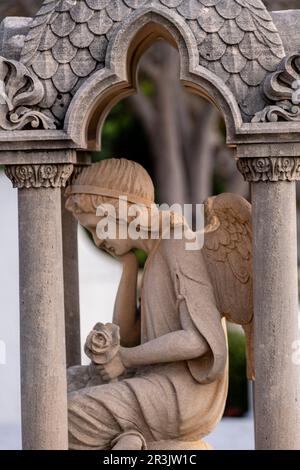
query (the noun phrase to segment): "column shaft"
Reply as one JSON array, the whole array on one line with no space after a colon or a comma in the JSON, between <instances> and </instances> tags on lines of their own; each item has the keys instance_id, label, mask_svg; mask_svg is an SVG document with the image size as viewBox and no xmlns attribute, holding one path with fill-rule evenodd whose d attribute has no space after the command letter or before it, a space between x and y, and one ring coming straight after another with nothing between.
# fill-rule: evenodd
<instances>
[{"instance_id":1,"label":"column shaft","mask_svg":"<svg viewBox=\"0 0 300 470\"><path fill-rule=\"evenodd\" d=\"M59 450L68 448L67 395L64 303L61 207L61 187L65 186L73 170L73 164L29 164L27 165L12 165L5 168L6 174L18 190L19 218L20 297L21 373L22 438L24 450Z\"/></svg>"},{"instance_id":2,"label":"column shaft","mask_svg":"<svg viewBox=\"0 0 300 470\"><path fill-rule=\"evenodd\" d=\"M81 364L81 351L80 328L80 314L79 291L78 255L78 236L77 238L78 223L70 212L65 209L65 202L64 191L62 191L62 219L63 241L63 253L64 275L64 287L66 334L66 345L67 367Z\"/></svg>"},{"instance_id":3,"label":"column shaft","mask_svg":"<svg viewBox=\"0 0 300 470\"><path fill-rule=\"evenodd\" d=\"M254 291L255 319L255 368L256 372L255 391L255 429L257 449L300 449L300 365L293 360L294 351L293 346L299 338L298 319L297 243L295 182L285 181L269 182L258 181L252 184L253 226Z\"/></svg>"},{"instance_id":4,"label":"column shaft","mask_svg":"<svg viewBox=\"0 0 300 470\"><path fill-rule=\"evenodd\" d=\"M65 336L63 278L61 212L60 188L32 188L28 189L19 189L19 235L20 257L20 311L21 333L21 362L22 432L24 449L67 449L67 410L66 377Z\"/></svg>"}]
</instances>

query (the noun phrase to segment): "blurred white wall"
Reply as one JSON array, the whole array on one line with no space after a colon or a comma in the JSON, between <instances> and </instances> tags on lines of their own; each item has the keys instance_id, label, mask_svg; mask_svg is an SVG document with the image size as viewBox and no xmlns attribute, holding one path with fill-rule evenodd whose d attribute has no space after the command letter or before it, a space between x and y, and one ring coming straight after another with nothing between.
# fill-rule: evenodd
<instances>
[{"instance_id":1,"label":"blurred white wall","mask_svg":"<svg viewBox=\"0 0 300 470\"><path fill-rule=\"evenodd\" d=\"M1 420L14 420L18 418L19 414L19 404L16 398L18 396L19 384L19 300L18 277L18 246L17 207L17 191L12 190L10 182L1 171L0 176L0 211L1 215L0 230L0 339L5 346L6 352L6 364L0 366L0 412Z\"/></svg>"}]
</instances>

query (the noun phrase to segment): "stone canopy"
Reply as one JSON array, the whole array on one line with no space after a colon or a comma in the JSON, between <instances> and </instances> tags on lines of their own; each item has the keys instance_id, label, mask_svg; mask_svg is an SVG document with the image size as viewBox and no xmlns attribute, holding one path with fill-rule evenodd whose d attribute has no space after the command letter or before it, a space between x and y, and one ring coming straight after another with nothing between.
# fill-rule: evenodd
<instances>
[{"instance_id":1,"label":"stone canopy","mask_svg":"<svg viewBox=\"0 0 300 470\"><path fill-rule=\"evenodd\" d=\"M0 162L18 192L20 261L20 308L23 448L28 449L68 449L66 364L73 365L80 362L80 324L78 288L77 223L64 208L63 188L90 163L89 151L101 149L101 131L107 115L117 102L137 91L137 70L140 57L155 41L163 39L178 49L180 61L180 81L186 89L207 99L218 107L225 121L227 145L233 148L238 169L250 184L252 202L254 335L256 448L261 449L300 449L300 382L299 365L292 361L293 345L299 345L296 206L296 183L300 178L300 10L269 13L261 0L45 0L34 18L5 18L0 25Z\"/></svg>"},{"instance_id":2,"label":"stone canopy","mask_svg":"<svg viewBox=\"0 0 300 470\"><path fill-rule=\"evenodd\" d=\"M270 14L260 0L87 0L46 0L34 18L5 18L0 27L0 50L9 70L5 78L14 74L26 76L28 82L10 80L9 98L10 102L8 122L3 106L0 128L7 130L38 128L47 130L64 129L71 136L79 132L70 128L70 113L76 109L76 97L85 96L87 81L108 82L110 87L123 83L121 87L126 94L131 94L136 86L134 77L128 77L124 70L132 59L131 55L138 55L152 41L163 37L178 48L181 60L181 78L183 85L193 88L203 74L205 81L215 82L215 88L222 91L222 100L210 89L206 95L220 107L231 107L235 128L239 128L242 122L296 121L300 119L298 103L294 103L298 88L299 62L293 55L297 50L297 31L292 46L288 38L299 12L289 11ZM24 94L24 85L31 88L32 93ZM283 63L287 48L290 60ZM151 34L149 24L155 25ZM88 115L87 120L97 119ZM223 100L228 104L222 105Z\"/></svg>"}]
</instances>

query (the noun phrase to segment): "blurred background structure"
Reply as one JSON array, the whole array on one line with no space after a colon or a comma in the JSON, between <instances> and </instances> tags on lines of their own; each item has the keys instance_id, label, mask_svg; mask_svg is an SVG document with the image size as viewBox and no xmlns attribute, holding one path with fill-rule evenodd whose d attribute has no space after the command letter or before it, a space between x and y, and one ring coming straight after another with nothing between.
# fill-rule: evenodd
<instances>
[{"instance_id":1,"label":"blurred background structure","mask_svg":"<svg viewBox=\"0 0 300 470\"><path fill-rule=\"evenodd\" d=\"M103 130L102 151L93 154L93 160L114 157L129 158L142 164L149 172L153 179L158 203L201 203L210 195L226 191L237 193L250 198L248 187L235 167L231 152L225 145L225 126L217 109L202 98L189 94L179 83L179 57L177 51L162 40L150 48L141 60L139 71L139 93L117 104L108 117ZM19 401L17 392L19 387L18 336L18 310L17 287L14 295L11 291L18 277L17 254L17 240L13 239L16 233L17 213L16 193L10 188L10 182L0 173L0 203L2 210L2 222L0 232L0 265L9 266L5 277L0 279L0 344L2 351L6 348L7 364L3 365L0 358L0 382L10 384L0 390L0 449L20 447L19 424ZM83 339L96 321L109 321L114 297L121 271L119 264L95 249L85 233L80 231L80 285ZM249 387L246 380L244 338L239 329L229 329L230 357L230 387L225 416L244 417L249 411ZM252 422L250 418L244 418L232 427L228 417L210 440L218 448L236 448L253 448ZM0 20L7 16L33 16L42 4L42 0L0 0ZM263 0L269 10L275 10L299 8L299 0ZM3 244L9 242L13 245L10 254ZM3 427L8 422L12 423L12 427ZM140 253L141 266L144 259ZM96 310L100 304L103 311Z\"/></svg>"}]
</instances>

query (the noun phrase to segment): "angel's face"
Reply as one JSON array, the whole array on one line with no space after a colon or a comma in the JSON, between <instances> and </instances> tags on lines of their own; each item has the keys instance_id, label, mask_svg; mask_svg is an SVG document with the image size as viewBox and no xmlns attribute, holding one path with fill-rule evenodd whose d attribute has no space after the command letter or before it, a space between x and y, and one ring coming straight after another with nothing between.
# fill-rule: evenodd
<instances>
[{"instance_id":1,"label":"angel's face","mask_svg":"<svg viewBox=\"0 0 300 470\"><path fill-rule=\"evenodd\" d=\"M97 226L101 220L101 217L91 214L80 213L76 214L76 218L80 224L86 228L91 234L93 238L95 245L100 248L106 251L115 256L122 256L130 251L135 248L133 240L127 239L120 239L116 236L117 237L103 238L99 237L99 230L97 230ZM116 220L116 234L120 233L119 232L119 224Z\"/></svg>"}]
</instances>

